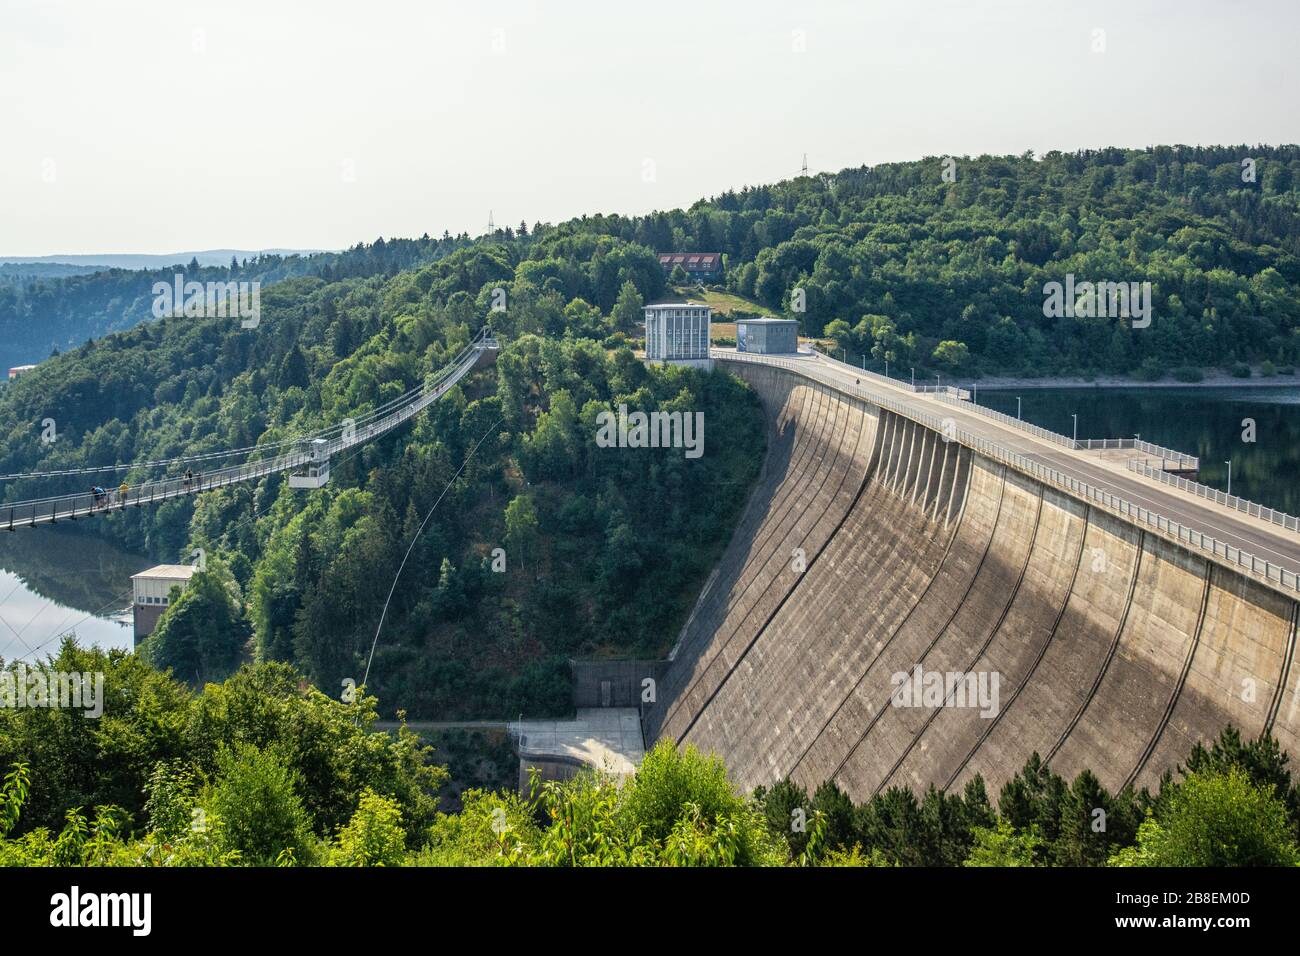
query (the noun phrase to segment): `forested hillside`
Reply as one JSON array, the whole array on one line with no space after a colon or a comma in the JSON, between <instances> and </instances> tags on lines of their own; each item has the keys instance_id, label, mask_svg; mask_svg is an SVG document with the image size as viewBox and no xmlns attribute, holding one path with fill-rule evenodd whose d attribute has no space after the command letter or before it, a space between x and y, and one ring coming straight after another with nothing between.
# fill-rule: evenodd
<instances>
[{"instance_id":1,"label":"forested hillside","mask_svg":"<svg viewBox=\"0 0 1300 956\"><path fill-rule=\"evenodd\" d=\"M420 383L489 322L508 344L495 368L477 373L409 426L335 464L332 482L321 492L292 492L280 478L98 520L93 529L168 562L205 548L214 580L170 614L144 655L192 683L218 678L249 656L291 662L327 691L362 675L393 574L424 516L480 438L484 443L448 492L411 558L378 645L371 685L388 706L426 717L549 715L567 707L566 658L604 654L656 655L665 651L726 537L761 460L762 422L752 395L728 376L642 366L627 346L643 304L668 292L655 252L675 248L722 249L729 262L727 289L800 318L807 334L828 334L879 362L936 364L953 373L1141 370L1300 357L1299 149L1158 147L1152 150L921 161L815 176L723 195L686 209L637 217L597 216L466 239L383 241L331 257L258 261L233 269L234 278L262 277L262 322L251 331L223 318L150 320L67 351L0 391L0 473L161 459L284 439L358 415ZM659 450L598 450L593 441L596 412L624 402L633 408L704 411L707 453L699 461ZM1042 286L1069 273L1096 281L1152 281L1154 321L1138 330L1121 319L1045 318ZM122 306L141 274L100 273L39 284L66 315L121 285L114 316L149 305ZM158 476L140 469L79 480L5 481L0 494L12 500ZM39 440L47 417L58 423L55 445ZM790 312L795 289L805 292L807 311ZM1254 160L1254 181L1243 182L1241 158ZM507 554L507 571L492 570L497 547ZM22 297L27 316L45 309Z\"/></svg>"},{"instance_id":2,"label":"forested hillside","mask_svg":"<svg viewBox=\"0 0 1300 956\"><path fill-rule=\"evenodd\" d=\"M0 398L1 473L158 459L285 438L357 415L409 389L443 365L489 320L506 345L495 367L478 372L405 428L334 464L330 485L319 492L293 491L281 477L97 520L93 528L169 562L205 548L210 566L141 649L145 658L195 684L222 677L247 656L292 662L327 692L361 680L384 601L407 546L432 506L479 440L484 442L439 506L406 567L382 634L369 683L397 707L423 717L554 715L568 709L568 657L610 654L655 656L664 653L724 542L762 459L763 422L753 394L731 377L677 368L646 368L624 343L643 296L663 289L659 266L650 251L612 238L555 236L537 241L536 258L519 260L519 243L483 243L392 278L294 278L264 289L259 328L245 331L235 321L176 318L147 322L58 356L11 385ZM703 411L706 425L704 457L688 460L681 449L602 449L595 446L596 413L620 403L635 409ZM11 481L0 486L9 498L47 494L70 486L69 479ZM49 416L58 423L58 442L42 443L39 423ZM159 471L84 479L137 484ZM505 291L505 311L490 309L495 288ZM496 548L504 549L505 570L492 568Z\"/></svg>"},{"instance_id":3,"label":"forested hillside","mask_svg":"<svg viewBox=\"0 0 1300 956\"><path fill-rule=\"evenodd\" d=\"M722 195L689 209L634 218L591 216L559 227L566 232L611 234L662 251L677 249L722 250L729 261L728 287L803 321L803 334L818 335L839 320L841 345L874 358L968 375L995 372L1042 376L1064 373L1141 371L1148 378L1180 366L1225 366L1235 361L1296 363L1300 350L1300 146L1105 149L1043 156L956 158L949 167L940 157L825 174ZM1046 318L1043 284L1063 280L1068 272L1081 281L1152 282L1153 321L1148 328L1131 329L1122 318ZM805 290L806 312L791 311L791 292ZM934 350L945 340L965 345L969 359L958 349ZM1244 159L1253 160L1253 181L1243 182Z\"/></svg>"},{"instance_id":4,"label":"forested hillside","mask_svg":"<svg viewBox=\"0 0 1300 956\"><path fill-rule=\"evenodd\" d=\"M183 271L188 282L258 281L267 284L293 276L310 275L327 279L374 275L389 275L439 258L469 243L467 237L444 236L440 241L426 236L415 240L378 240L341 253L323 253L309 256L265 254L219 267L180 262L174 267L147 270L118 268L98 270L81 266L19 263L0 265L0 368L39 362L51 355L115 331L123 331L152 316L154 282L171 283L177 271Z\"/></svg>"},{"instance_id":5,"label":"forested hillside","mask_svg":"<svg viewBox=\"0 0 1300 956\"><path fill-rule=\"evenodd\" d=\"M1017 157L937 158L850 169L722 194L689 208L641 216L593 215L539 230L550 241L535 249L539 228L501 229L488 238L529 263L521 275L567 299L581 295L607 312L619 290L609 277L588 275L588 249L597 237L615 237L657 252L688 249L723 251L728 264L727 288L801 320L806 335L834 334L840 345L871 358L972 376L991 372L1031 375L1138 372L1149 379L1181 366L1218 367L1239 362L1297 364L1300 352L1300 146L1160 147L1143 150L1111 149ZM152 274L114 272L0 288L0 359L32 361L147 317ZM263 259L244 267L235 278L272 280L302 273L330 278L391 273L429 261L468 241L445 239L382 242L335 255ZM1153 323L1133 330L1123 318L1045 318L1043 285L1071 274L1080 281L1152 283ZM795 288L805 290L805 310L790 309ZM939 351L942 341L964 344Z\"/></svg>"}]
</instances>

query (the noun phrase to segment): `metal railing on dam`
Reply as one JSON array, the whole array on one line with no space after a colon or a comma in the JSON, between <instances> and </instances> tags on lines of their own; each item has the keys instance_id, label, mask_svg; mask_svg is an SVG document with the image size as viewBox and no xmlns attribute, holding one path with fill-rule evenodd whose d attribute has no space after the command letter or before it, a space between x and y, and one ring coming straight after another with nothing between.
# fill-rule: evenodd
<instances>
[{"instance_id":1,"label":"metal railing on dam","mask_svg":"<svg viewBox=\"0 0 1300 956\"><path fill-rule=\"evenodd\" d=\"M990 408L965 401L960 401L948 395L935 395L939 400L958 405L963 409L972 411L1071 450L1106 450L1133 449L1161 459L1163 469L1168 461L1175 466L1173 470L1199 471L1199 458L1182 452L1135 438L1094 439L1076 440Z\"/></svg>"},{"instance_id":2,"label":"metal railing on dam","mask_svg":"<svg viewBox=\"0 0 1300 956\"><path fill-rule=\"evenodd\" d=\"M1093 502L1180 543L1200 550L1227 564L1244 570L1288 592L1300 592L1300 575L1213 537L1074 477L1030 459L997 442L981 437L961 428L951 419L942 419L912 405L858 385L850 385L820 372L813 359L802 361L713 350L710 357L720 361L735 361L782 368L815 382L908 418L1018 471L1088 502ZM846 373L859 371L845 365Z\"/></svg>"},{"instance_id":3,"label":"metal railing on dam","mask_svg":"<svg viewBox=\"0 0 1300 956\"><path fill-rule=\"evenodd\" d=\"M813 350L824 357L853 371L855 375L868 378L898 388L904 388L916 393L942 395L953 399L970 400L971 392L956 386L923 384L917 385L914 381L909 383L865 368L859 368L838 359L814 344Z\"/></svg>"},{"instance_id":4,"label":"metal railing on dam","mask_svg":"<svg viewBox=\"0 0 1300 956\"><path fill-rule=\"evenodd\" d=\"M420 386L384 404L349 427L339 425L293 441L300 448L273 457L183 477L146 482L121 494L109 489L100 494L88 492L0 504L0 531L104 514L216 489L309 465L387 433L442 397L447 391L477 365L485 353L494 352L499 346L484 330L447 365ZM309 452L300 446L314 438L322 439L320 444ZM286 443L278 442L266 447L276 447Z\"/></svg>"},{"instance_id":5,"label":"metal railing on dam","mask_svg":"<svg viewBox=\"0 0 1300 956\"><path fill-rule=\"evenodd\" d=\"M1142 462L1130 461L1128 465L1129 470L1160 482L1180 489L1246 514L1259 518L1292 531L1300 531L1300 518L1226 493L1212 487L1160 470L1154 469Z\"/></svg>"}]
</instances>

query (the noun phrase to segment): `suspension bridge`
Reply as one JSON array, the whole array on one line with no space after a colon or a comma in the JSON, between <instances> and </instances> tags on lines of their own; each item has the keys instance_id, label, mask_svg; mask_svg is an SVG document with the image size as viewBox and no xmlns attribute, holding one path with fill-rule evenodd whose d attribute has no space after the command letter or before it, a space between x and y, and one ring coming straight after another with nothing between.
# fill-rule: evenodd
<instances>
[{"instance_id":1,"label":"suspension bridge","mask_svg":"<svg viewBox=\"0 0 1300 956\"><path fill-rule=\"evenodd\" d=\"M499 343L485 327L455 358L424 383L362 415L309 435L237 449L155 461L0 476L0 480L47 478L200 464L288 448L274 456L199 472L188 470L185 475L144 482L121 493L113 488L0 504L0 531L92 517L197 494L287 471L291 487L316 488L328 481L330 461L342 453L388 433L436 402L473 369L493 363L499 351Z\"/></svg>"}]
</instances>

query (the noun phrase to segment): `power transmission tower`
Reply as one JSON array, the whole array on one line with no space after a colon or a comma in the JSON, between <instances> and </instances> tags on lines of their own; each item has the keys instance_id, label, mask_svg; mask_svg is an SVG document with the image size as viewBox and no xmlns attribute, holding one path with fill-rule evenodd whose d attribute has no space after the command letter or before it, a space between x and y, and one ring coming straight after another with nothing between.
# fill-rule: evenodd
<instances>
[{"instance_id":1,"label":"power transmission tower","mask_svg":"<svg viewBox=\"0 0 1300 956\"><path fill-rule=\"evenodd\" d=\"M802 166L801 175L805 177L808 176L808 170L807 155L808 154L804 153Z\"/></svg>"}]
</instances>

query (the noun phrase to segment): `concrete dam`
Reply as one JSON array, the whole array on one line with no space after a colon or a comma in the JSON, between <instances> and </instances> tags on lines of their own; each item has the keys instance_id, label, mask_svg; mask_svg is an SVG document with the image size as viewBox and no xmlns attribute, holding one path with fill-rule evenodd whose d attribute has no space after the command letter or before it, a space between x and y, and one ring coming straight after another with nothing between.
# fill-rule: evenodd
<instances>
[{"instance_id":1,"label":"concrete dam","mask_svg":"<svg viewBox=\"0 0 1300 956\"><path fill-rule=\"evenodd\" d=\"M769 437L765 466L729 545L682 631L653 705L642 707L646 741L666 738L721 755L739 786L749 789L788 777L809 789L833 779L857 802L891 786L957 788L980 773L994 795L1035 751L1068 780L1087 767L1112 791L1128 784L1154 788L1163 772L1184 761L1196 742L1213 740L1229 722L1251 737L1268 728L1294 757L1300 757L1296 648L1297 598L1293 568L1300 568L1300 535L1176 491L1072 452L1059 456L1029 436L1017 436L1027 467L1015 467L987 449L854 393L855 371L814 356L772 365L715 354L718 366L746 379L768 413ZM892 706L893 676L919 667L926 672L996 673L999 681L995 713L972 706ZM1140 508L1141 520L1103 500L1036 473L1061 462L1179 521ZM953 421L975 422L954 406ZM943 414L937 398L922 402Z\"/></svg>"}]
</instances>

